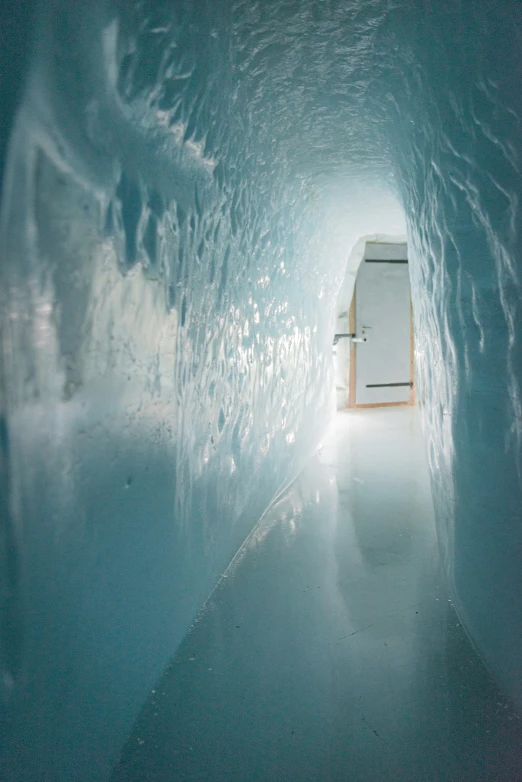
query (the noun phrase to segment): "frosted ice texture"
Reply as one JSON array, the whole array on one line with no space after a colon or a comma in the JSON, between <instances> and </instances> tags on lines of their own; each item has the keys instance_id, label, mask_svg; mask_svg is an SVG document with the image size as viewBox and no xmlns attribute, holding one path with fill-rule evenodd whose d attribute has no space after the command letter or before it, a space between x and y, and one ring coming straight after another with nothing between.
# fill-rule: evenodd
<instances>
[{"instance_id":1,"label":"frosted ice texture","mask_svg":"<svg viewBox=\"0 0 522 782\"><path fill-rule=\"evenodd\" d=\"M518 86L521 73L520 46L522 10L518 4L481 3L473 9L472 26L467 29L464 14L455 7L442 16L419 19L410 51L418 64L416 76L409 79L408 103L415 106L423 124L404 115L397 132L409 121L411 129L400 145L404 200L418 261L412 265L419 359L430 437L432 470L440 538L459 611L472 638L505 687L522 704L522 644L521 381L522 377L520 160L522 104Z\"/></svg>"},{"instance_id":2,"label":"frosted ice texture","mask_svg":"<svg viewBox=\"0 0 522 782\"><path fill-rule=\"evenodd\" d=\"M2 680L9 779L104 779L139 708L222 571L277 491L293 477L316 444L333 408L332 340L336 299L349 253L363 234L404 234L403 204L409 228L420 380L427 421L441 542L460 610L479 647L512 693L520 694L521 602L520 444L519 183L520 110L518 40L521 16L516 3L474 3L472 12L445 4L330 0L239 2L139 2L37 3L29 64L18 66L25 86L11 134L2 201L2 473L5 486L2 585Z\"/></svg>"}]
</instances>

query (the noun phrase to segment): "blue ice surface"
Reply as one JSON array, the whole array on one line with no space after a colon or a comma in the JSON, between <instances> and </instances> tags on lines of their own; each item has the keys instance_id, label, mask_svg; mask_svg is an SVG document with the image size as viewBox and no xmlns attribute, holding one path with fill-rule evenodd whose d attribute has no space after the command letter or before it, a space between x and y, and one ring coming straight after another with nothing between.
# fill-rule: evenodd
<instances>
[{"instance_id":1,"label":"blue ice surface","mask_svg":"<svg viewBox=\"0 0 522 782\"><path fill-rule=\"evenodd\" d=\"M64 3L35 2L11 17L2 54L2 199L0 232L2 345L1 424L1 679L6 780L106 780L136 714L219 577L274 496L294 477L315 449L333 409L331 344L335 301L351 248L366 234L409 235L419 381L441 544L456 604L472 639L507 691L522 703L522 571L521 474L520 179L521 105L519 52L522 10L517 2L460 4L330 0L234 2L69 0Z\"/></svg>"}]
</instances>

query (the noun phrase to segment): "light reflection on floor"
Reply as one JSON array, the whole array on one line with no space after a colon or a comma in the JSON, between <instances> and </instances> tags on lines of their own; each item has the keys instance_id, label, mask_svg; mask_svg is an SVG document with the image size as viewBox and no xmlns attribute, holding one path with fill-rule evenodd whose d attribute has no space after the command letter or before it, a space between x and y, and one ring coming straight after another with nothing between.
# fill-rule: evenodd
<instances>
[{"instance_id":1,"label":"light reflection on floor","mask_svg":"<svg viewBox=\"0 0 522 782\"><path fill-rule=\"evenodd\" d=\"M261 522L221 583L145 707L113 778L119 782L177 782L182 780L286 782L290 780L329 780L333 782L513 782L521 780L522 724L509 702L501 695L471 647L449 601L440 572L428 477L416 410L409 408L352 411L339 415L319 454Z\"/></svg>"}]
</instances>

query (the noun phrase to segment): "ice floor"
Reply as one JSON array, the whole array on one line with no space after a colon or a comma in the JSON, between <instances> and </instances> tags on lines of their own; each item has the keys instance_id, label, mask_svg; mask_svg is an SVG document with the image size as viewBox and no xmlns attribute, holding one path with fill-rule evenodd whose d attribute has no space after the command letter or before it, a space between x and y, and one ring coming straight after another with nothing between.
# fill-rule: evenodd
<instances>
[{"instance_id":1,"label":"ice floor","mask_svg":"<svg viewBox=\"0 0 522 782\"><path fill-rule=\"evenodd\" d=\"M327 780L347 782L472 782L522 779L522 722L501 694L472 649L449 601L440 572L430 492L417 411L406 408L340 413L319 454L264 519L218 587L144 709L113 778L119 782L202 780L218 782Z\"/></svg>"}]
</instances>

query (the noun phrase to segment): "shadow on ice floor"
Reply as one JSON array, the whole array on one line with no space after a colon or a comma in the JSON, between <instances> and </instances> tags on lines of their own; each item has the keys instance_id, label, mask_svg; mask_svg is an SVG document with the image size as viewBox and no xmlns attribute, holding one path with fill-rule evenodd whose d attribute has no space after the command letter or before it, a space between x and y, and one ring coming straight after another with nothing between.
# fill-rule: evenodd
<instances>
[{"instance_id":1,"label":"shadow on ice floor","mask_svg":"<svg viewBox=\"0 0 522 782\"><path fill-rule=\"evenodd\" d=\"M317 456L260 524L220 584L144 708L113 777L115 782L247 781L416 782L515 782L522 779L522 722L496 686L471 647L448 598L440 571L428 477L416 409L400 408L341 413Z\"/></svg>"}]
</instances>

